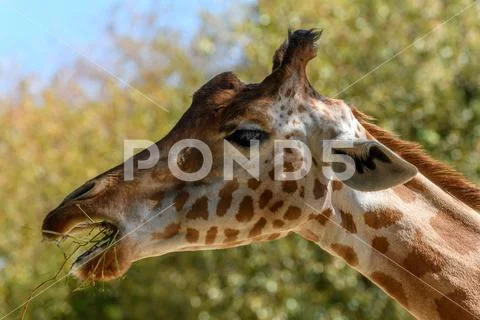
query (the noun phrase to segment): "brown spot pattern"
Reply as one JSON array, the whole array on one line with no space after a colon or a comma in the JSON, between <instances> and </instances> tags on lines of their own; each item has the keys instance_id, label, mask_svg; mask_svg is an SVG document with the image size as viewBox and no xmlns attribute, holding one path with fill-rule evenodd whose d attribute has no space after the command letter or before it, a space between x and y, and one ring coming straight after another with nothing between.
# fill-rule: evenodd
<instances>
[{"instance_id":1,"label":"brown spot pattern","mask_svg":"<svg viewBox=\"0 0 480 320\"><path fill-rule=\"evenodd\" d=\"M337 243L333 243L330 247L337 255L346 261L349 265L353 266L357 266L359 262L358 257L356 253L352 247Z\"/></svg>"},{"instance_id":2,"label":"brown spot pattern","mask_svg":"<svg viewBox=\"0 0 480 320\"><path fill-rule=\"evenodd\" d=\"M230 229L228 228L224 230L225 239L224 242L232 242L236 240L240 231L237 229Z\"/></svg>"},{"instance_id":3,"label":"brown spot pattern","mask_svg":"<svg viewBox=\"0 0 480 320\"><path fill-rule=\"evenodd\" d=\"M183 208L189 197L189 193L185 191L181 191L176 197L174 201L175 202L175 206L177 211L181 211Z\"/></svg>"},{"instance_id":4,"label":"brown spot pattern","mask_svg":"<svg viewBox=\"0 0 480 320\"><path fill-rule=\"evenodd\" d=\"M274 180L275 176L275 170L273 169L268 173L270 174L268 174L271 180Z\"/></svg>"},{"instance_id":5,"label":"brown spot pattern","mask_svg":"<svg viewBox=\"0 0 480 320\"><path fill-rule=\"evenodd\" d=\"M278 209L279 209L283 206L284 202L283 200L280 200L276 202L270 207L270 211L272 211L274 213L278 211Z\"/></svg>"},{"instance_id":6,"label":"brown spot pattern","mask_svg":"<svg viewBox=\"0 0 480 320\"><path fill-rule=\"evenodd\" d=\"M341 221L341 225L347 232L352 233L357 233L357 231L356 226L354 222L353 217L350 213L347 213L342 210L340 210Z\"/></svg>"},{"instance_id":7,"label":"brown spot pattern","mask_svg":"<svg viewBox=\"0 0 480 320\"><path fill-rule=\"evenodd\" d=\"M280 228L284 226L285 225L284 221L277 219L275 219L272 224L273 224L273 227L276 228Z\"/></svg>"},{"instance_id":8,"label":"brown spot pattern","mask_svg":"<svg viewBox=\"0 0 480 320\"><path fill-rule=\"evenodd\" d=\"M205 242L207 245L210 244L214 243L216 236L218 232L218 227L214 226L209 228L206 234L206 237Z\"/></svg>"},{"instance_id":9,"label":"brown spot pattern","mask_svg":"<svg viewBox=\"0 0 480 320\"><path fill-rule=\"evenodd\" d=\"M197 242L199 237L199 233L198 230L190 228L187 228L186 235L186 240L191 243Z\"/></svg>"},{"instance_id":10,"label":"brown spot pattern","mask_svg":"<svg viewBox=\"0 0 480 320\"><path fill-rule=\"evenodd\" d=\"M165 228L163 232L156 232L152 234L152 240L170 239L171 238L175 236L179 232L180 228L180 224L176 223L171 223L173 224L170 224Z\"/></svg>"},{"instance_id":11,"label":"brown spot pattern","mask_svg":"<svg viewBox=\"0 0 480 320\"><path fill-rule=\"evenodd\" d=\"M302 198L304 198L304 197L305 193L304 195L305 190L304 186L300 186L299 196Z\"/></svg>"},{"instance_id":12,"label":"brown spot pattern","mask_svg":"<svg viewBox=\"0 0 480 320\"><path fill-rule=\"evenodd\" d=\"M314 233L313 231L307 229L302 231L301 232L300 234L307 239L314 242L318 242L320 240L319 236Z\"/></svg>"},{"instance_id":13,"label":"brown spot pattern","mask_svg":"<svg viewBox=\"0 0 480 320\"><path fill-rule=\"evenodd\" d=\"M259 235L265 226L267 222L267 220L266 219L262 217L255 223L251 231L250 231L248 236L250 237L254 237Z\"/></svg>"},{"instance_id":14,"label":"brown spot pattern","mask_svg":"<svg viewBox=\"0 0 480 320\"><path fill-rule=\"evenodd\" d=\"M327 208L320 214L312 214L310 217L311 220L314 220L318 222L322 225L325 225L328 220L329 220L331 215L332 215L332 210L331 208Z\"/></svg>"},{"instance_id":15,"label":"brown spot pattern","mask_svg":"<svg viewBox=\"0 0 480 320\"><path fill-rule=\"evenodd\" d=\"M280 237L282 235L279 233L274 233L270 235L269 235L267 239L268 240L274 240Z\"/></svg>"},{"instance_id":16,"label":"brown spot pattern","mask_svg":"<svg viewBox=\"0 0 480 320\"><path fill-rule=\"evenodd\" d=\"M248 180L248 187L253 190L255 190L260 186L261 182L258 180L254 178L252 178Z\"/></svg>"},{"instance_id":17,"label":"brown spot pattern","mask_svg":"<svg viewBox=\"0 0 480 320\"><path fill-rule=\"evenodd\" d=\"M296 165L293 165L295 164L289 161L285 161L284 164L284 172L293 172L297 170L297 169Z\"/></svg>"},{"instance_id":18,"label":"brown spot pattern","mask_svg":"<svg viewBox=\"0 0 480 320\"><path fill-rule=\"evenodd\" d=\"M379 237L375 237L372 241L372 247L381 253L384 254L387 252L389 245L389 243L386 237L381 236Z\"/></svg>"},{"instance_id":19,"label":"brown spot pattern","mask_svg":"<svg viewBox=\"0 0 480 320\"><path fill-rule=\"evenodd\" d=\"M396 223L401 219L403 215L399 210L386 208L380 211L369 211L364 214L364 220L366 224L372 228L377 229L388 227Z\"/></svg>"},{"instance_id":20,"label":"brown spot pattern","mask_svg":"<svg viewBox=\"0 0 480 320\"><path fill-rule=\"evenodd\" d=\"M436 273L440 271L444 262L443 258L441 254L437 252L423 240L421 233L417 231L417 232L411 244L412 250L407 256L403 262L403 266L413 274L418 277L422 277L424 275L428 273Z\"/></svg>"},{"instance_id":21,"label":"brown spot pattern","mask_svg":"<svg viewBox=\"0 0 480 320\"><path fill-rule=\"evenodd\" d=\"M440 320L458 320L460 319L465 320L474 320L475 316L469 312L467 312L468 308L465 306L464 302L467 298L467 294L463 291L457 290L445 296L442 296L439 298L434 299Z\"/></svg>"},{"instance_id":22,"label":"brown spot pattern","mask_svg":"<svg viewBox=\"0 0 480 320\"><path fill-rule=\"evenodd\" d=\"M380 271L376 271L371 274L371 279L381 287L391 296L404 306L408 308L408 303L406 295L401 282L396 280L390 276Z\"/></svg>"},{"instance_id":23,"label":"brown spot pattern","mask_svg":"<svg viewBox=\"0 0 480 320\"><path fill-rule=\"evenodd\" d=\"M271 199L272 199L273 195L272 191L268 190L264 190L264 191L261 195L259 201L259 208L262 209L266 206Z\"/></svg>"},{"instance_id":24,"label":"brown spot pattern","mask_svg":"<svg viewBox=\"0 0 480 320\"><path fill-rule=\"evenodd\" d=\"M251 220L254 214L253 201L252 197L248 196L245 196L240 203L238 212L236 216L236 219L240 222L247 222Z\"/></svg>"},{"instance_id":25,"label":"brown spot pattern","mask_svg":"<svg viewBox=\"0 0 480 320\"><path fill-rule=\"evenodd\" d=\"M326 189L325 185L321 184L319 180L317 179L315 179L314 183L314 187L313 192L315 199L318 199L324 196L325 194Z\"/></svg>"},{"instance_id":26,"label":"brown spot pattern","mask_svg":"<svg viewBox=\"0 0 480 320\"><path fill-rule=\"evenodd\" d=\"M286 212L285 213L283 218L287 220L293 220L298 219L301 215L301 209L295 206L289 206Z\"/></svg>"},{"instance_id":27,"label":"brown spot pattern","mask_svg":"<svg viewBox=\"0 0 480 320\"><path fill-rule=\"evenodd\" d=\"M296 181L283 181L282 186L282 190L287 193L294 193L297 189L297 185Z\"/></svg>"},{"instance_id":28,"label":"brown spot pattern","mask_svg":"<svg viewBox=\"0 0 480 320\"><path fill-rule=\"evenodd\" d=\"M187 219L194 219L201 218L205 220L209 219L208 218L208 199L206 196L202 196L202 197L196 200L192 207L187 213L186 215Z\"/></svg>"},{"instance_id":29,"label":"brown spot pattern","mask_svg":"<svg viewBox=\"0 0 480 320\"><path fill-rule=\"evenodd\" d=\"M153 196L149 197L151 198L149 199L157 202L157 207L160 204L164 197L164 192L157 192L151 195Z\"/></svg>"},{"instance_id":30,"label":"brown spot pattern","mask_svg":"<svg viewBox=\"0 0 480 320\"><path fill-rule=\"evenodd\" d=\"M195 148L187 147L180 153L177 162L178 166L182 171L192 173L196 172L201 169L204 160L201 151Z\"/></svg>"},{"instance_id":31,"label":"brown spot pattern","mask_svg":"<svg viewBox=\"0 0 480 320\"><path fill-rule=\"evenodd\" d=\"M334 180L332 183L332 189L334 192L337 191L341 190L343 186L343 183L337 180Z\"/></svg>"},{"instance_id":32,"label":"brown spot pattern","mask_svg":"<svg viewBox=\"0 0 480 320\"><path fill-rule=\"evenodd\" d=\"M220 199L217 205L217 210L216 212L217 216L224 216L231 205L233 197L233 192L238 189L239 185L236 179L233 180L228 182L224 185L224 187L219 191L219 195Z\"/></svg>"}]
</instances>

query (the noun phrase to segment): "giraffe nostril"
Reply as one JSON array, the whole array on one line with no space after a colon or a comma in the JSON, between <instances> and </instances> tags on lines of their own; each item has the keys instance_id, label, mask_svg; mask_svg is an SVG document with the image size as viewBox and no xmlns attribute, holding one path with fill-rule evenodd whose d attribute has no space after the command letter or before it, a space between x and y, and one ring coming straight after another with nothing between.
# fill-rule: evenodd
<instances>
[{"instance_id":1,"label":"giraffe nostril","mask_svg":"<svg viewBox=\"0 0 480 320\"><path fill-rule=\"evenodd\" d=\"M72 192L68 195L66 197L63 201L60 206L64 204L69 201L76 200L80 200L86 198L90 192L91 192L95 185L95 183L93 182L88 182L83 185Z\"/></svg>"}]
</instances>

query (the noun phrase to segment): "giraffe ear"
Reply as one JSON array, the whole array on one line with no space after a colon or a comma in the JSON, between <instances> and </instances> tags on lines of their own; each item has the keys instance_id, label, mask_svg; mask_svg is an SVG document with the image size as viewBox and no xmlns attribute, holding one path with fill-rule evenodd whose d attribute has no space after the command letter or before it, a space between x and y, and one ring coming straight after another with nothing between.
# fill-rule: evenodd
<instances>
[{"instance_id":1,"label":"giraffe ear","mask_svg":"<svg viewBox=\"0 0 480 320\"><path fill-rule=\"evenodd\" d=\"M333 154L341 155L350 157L350 163L355 165L355 169L352 176L346 175L347 179L342 179L345 184L354 189L361 191L377 191L387 189L406 182L413 178L418 172L416 167L403 159L387 147L377 141L367 140L369 141L355 141L352 148L333 148ZM332 162L332 167L335 172L344 172L346 163L342 161L340 162Z\"/></svg>"}]
</instances>

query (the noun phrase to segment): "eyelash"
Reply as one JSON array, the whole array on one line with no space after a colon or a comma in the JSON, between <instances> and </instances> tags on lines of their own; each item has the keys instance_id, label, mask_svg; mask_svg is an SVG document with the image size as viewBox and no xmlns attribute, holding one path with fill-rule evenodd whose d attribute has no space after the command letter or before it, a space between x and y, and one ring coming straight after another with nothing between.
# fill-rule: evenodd
<instances>
[{"instance_id":1,"label":"eyelash","mask_svg":"<svg viewBox=\"0 0 480 320\"><path fill-rule=\"evenodd\" d=\"M224 139L228 140L226 141L232 142L239 145L244 147L248 147L251 145L251 141L253 140L257 140L261 142L267 139L269 134L261 130L249 129L238 129Z\"/></svg>"}]
</instances>

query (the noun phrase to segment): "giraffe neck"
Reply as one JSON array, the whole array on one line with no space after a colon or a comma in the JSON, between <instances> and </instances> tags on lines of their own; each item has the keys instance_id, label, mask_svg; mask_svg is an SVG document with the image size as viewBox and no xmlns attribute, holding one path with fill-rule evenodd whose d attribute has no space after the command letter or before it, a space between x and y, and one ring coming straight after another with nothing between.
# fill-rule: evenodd
<instances>
[{"instance_id":1,"label":"giraffe neck","mask_svg":"<svg viewBox=\"0 0 480 320\"><path fill-rule=\"evenodd\" d=\"M331 205L326 207L321 214L313 215L311 221L307 223L299 233L310 240L315 242L327 251L344 259L351 266L374 282L419 319L480 319L480 215L472 209L449 195L419 174L415 179L404 185L379 192L369 193L358 192L338 183L333 183Z\"/></svg>"}]
</instances>

